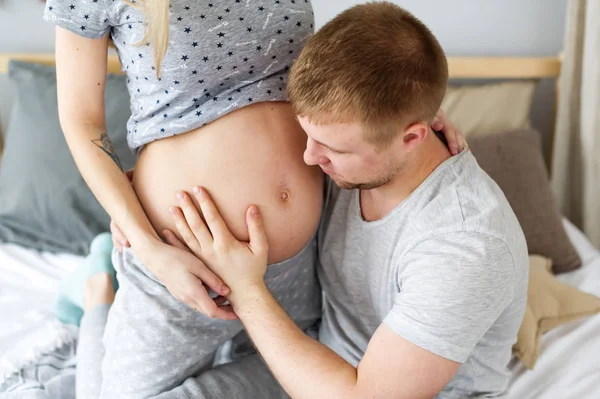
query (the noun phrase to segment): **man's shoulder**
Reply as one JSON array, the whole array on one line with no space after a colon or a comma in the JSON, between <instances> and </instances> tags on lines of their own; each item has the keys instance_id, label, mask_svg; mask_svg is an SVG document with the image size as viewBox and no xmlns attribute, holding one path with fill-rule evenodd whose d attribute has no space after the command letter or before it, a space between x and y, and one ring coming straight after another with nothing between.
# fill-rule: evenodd
<instances>
[{"instance_id":1,"label":"man's shoulder","mask_svg":"<svg viewBox=\"0 0 600 399\"><path fill-rule=\"evenodd\" d=\"M519 224L504 194L494 181L480 168L472 154L468 152L455 157L431 180L425 190L412 220L413 228L435 235L444 232L456 232L461 231L479 233L502 238L521 230Z\"/></svg>"},{"instance_id":2,"label":"man's shoulder","mask_svg":"<svg viewBox=\"0 0 600 399\"><path fill-rule=\"evenodd\" d=\"M467 152L459 155L449 163L430 183L426 193L410 222L410 233L414 238L413 245L428 240L461 240L467 237L472 241L482 243L501 242L512 255L522 263L523 255L527 253L525 238L520 225L506 198L500 188L479 166L471 153Z\"/></svg>"}]
</instances>

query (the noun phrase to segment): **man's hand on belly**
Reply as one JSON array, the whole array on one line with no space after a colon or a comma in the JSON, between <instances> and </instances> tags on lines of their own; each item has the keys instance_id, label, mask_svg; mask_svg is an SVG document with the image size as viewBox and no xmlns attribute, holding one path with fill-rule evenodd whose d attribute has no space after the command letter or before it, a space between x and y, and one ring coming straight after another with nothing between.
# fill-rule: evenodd
<instances>
[{"instance_id":1,"label":"man's hand on belly","mask_svg":"<svg viewBox=\"0 0 600 399\"><path fill-rule=\"evenodd\" d=\"M173 215L176 227L188 248L200 259L230 287L231 292L228 298L233 304L237 295L249 287L264 285L264 277L267 267L268 245L261 215L257 206L250 206L246 213L246 219L250 241L246 242L238 241L228 228L208 193L204 189L197 187L193 191L194 195L200 206L203 218L190 197L185 193L179 193L180 207L173 207L169 210ZM175 234L167 234L174 245L182 245L173 240Z\"/></svg>"}]
</instances>

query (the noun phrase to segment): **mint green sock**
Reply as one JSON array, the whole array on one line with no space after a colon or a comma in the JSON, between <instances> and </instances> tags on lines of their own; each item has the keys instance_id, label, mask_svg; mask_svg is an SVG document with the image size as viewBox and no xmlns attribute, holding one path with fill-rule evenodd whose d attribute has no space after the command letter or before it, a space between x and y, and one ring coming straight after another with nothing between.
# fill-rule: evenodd
<instances>
[{"instance_id":1,"label":"mint green sock","mask_svg":"<svg viewBox=\"0 0 600 399\"><path fill-rule=\"evenodd\" d=\"M62 281L59 288L59 297L55 308L58 319L65 324L79 325L83 314L83 303L84 291L87 280L93 275L99 273L107 273L111 275L115 292L118 287L115 270L112 264L111 257L113 247L111 233L103 233L94 238L90 246L90 253L80 266Z\"/></svg>"}]
</instances>

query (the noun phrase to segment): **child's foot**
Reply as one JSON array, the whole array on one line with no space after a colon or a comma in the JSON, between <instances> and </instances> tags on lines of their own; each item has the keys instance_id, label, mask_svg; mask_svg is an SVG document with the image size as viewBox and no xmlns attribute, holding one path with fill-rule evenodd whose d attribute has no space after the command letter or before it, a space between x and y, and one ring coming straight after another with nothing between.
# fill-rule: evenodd
<instances>
[{"instance_id":1,"label":"child's foot","mask_svg":"<svg viewBox=\"0 0 600 399\"><path fill-rule=\"evenodd\" d=\"M87 280L84 292L84 312L86 312L97 306L107 304L111 304L114 302L115 294L113 283L113 277L108 273L98 273L93 275Z\"/></svg>"}]
</instances>

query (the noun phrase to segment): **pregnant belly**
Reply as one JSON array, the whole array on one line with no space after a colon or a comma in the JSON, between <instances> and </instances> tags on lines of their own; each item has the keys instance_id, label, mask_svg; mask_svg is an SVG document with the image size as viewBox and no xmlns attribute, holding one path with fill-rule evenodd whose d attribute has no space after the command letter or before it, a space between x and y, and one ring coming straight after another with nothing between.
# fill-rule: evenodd
<instances>
[{"instance_id":1,"label":"pregnant belly","mask_svg":"<svg viewBox=\"0 0 600 399\"><path fill-rule=\"evenodd\" d=\"M302 155L305 147L306 136L295 119L289 103L261 103L246 107L225 116L201 128L188 133L159 140L147 145L141 153L136 164L133 185L142 205L156 231L160 233L166 228L176 231L168 207L180 205L175 194L180 191L190 192L195 185L205 187L211 195L230 230L239 240L249 240L244 214L250 204L257 204L261 210L269 243L269 263L276 263L293 257L306 245L317 228L322 207L322 192L323 179L320 169L305 165Z\"/></svg>"}]
</instances>

